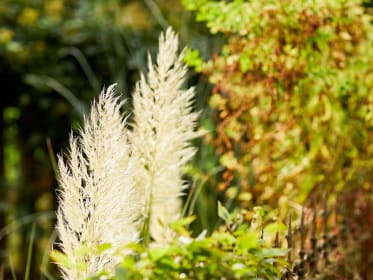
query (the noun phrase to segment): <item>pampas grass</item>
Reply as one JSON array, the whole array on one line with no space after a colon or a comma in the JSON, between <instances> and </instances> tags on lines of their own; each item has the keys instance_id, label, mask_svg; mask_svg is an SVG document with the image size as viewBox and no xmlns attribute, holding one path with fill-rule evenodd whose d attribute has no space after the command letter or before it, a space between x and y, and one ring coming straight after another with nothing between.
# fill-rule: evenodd
<instances>
[{"instance_id":1,"label":"pampas grass","mask_svg":"<svg viewBox=\"0 0 373 280\"><path fill-rule=\"evenodd\" d=\"M139 200L133 182L133 165L130 156L124 121L120 111L120 103L115 95L113 85L106 90L102 92L97 102L93 103L90 115L85 120L79 137L71 136L69 156L65 162L60 155L58 160L60 189L59 196L59 206L57 214L57 228L62 249L72 267L62 267L63 274L65 279L84 279L88 276L103 270L111 270L121 259L119 252L127 244L138 240L138 230ZM106 250L99 250L106 246Z\"/></svg>"},{"instance_id":2,"label":"pampas grass","mask_svg":"<svg viewBox=\"0 0 373 280\"><path fill-rule=\"evenodd\" d=\"M169 28L159 39L159 53L154 67L149 56L148 75L142 75L133 96L133 122L132 131L128 130L124 119L120 112L121 103L114 93L114 85L102 92L97 102L93 103L90 115L86 118L78 137L71 136L69 156L65 160L59 155L59 181L60 185L57 229L59 234L60 246L68 262L60 263L64 279L83 279L104 270L112 274L114 266L121 260L120 252L125 254L129 251L123 251L128 243L139 241L142 225L144 234L143 239L146 246L152 239L152 245L167 246L176 235L169 225L181 217L181 203L180 196L185 186L181 178L181 167L195 154L195 149L190 146L190 140L198 136L194 130L198 116L192 109L193 89L181 90L187 70L182 62L183 54L178 55L178 36Z\"/></svg>"},{"instance_id":3,"label":"pampas grass","mask_svg":"<svg viewBox=\"0 0 373 280\"><path fill-rule=\"evenodd\" d=\"M159 39L159 50L156 65L152 64L149 56L148 72L146 76L142 75L133 96L134 118L133 132L129 135L133 154L138 164L135 170L136 187L145 193L144 208L143 212L145 216L145 239L150 236L158 246L167 246L174 236L169 224L180 218L181 208L180 196L185 186L181 178L181 167L195 154L195 149L190 146L190 140L198 136L194 130L198 116L197 113L192 112L192 102L194 95L194 89L183 90L182 88L187 70L182 62L183 54L178 55L178 36L169 28L164 35L162 34Z\"/></svg>"}]
</instances>

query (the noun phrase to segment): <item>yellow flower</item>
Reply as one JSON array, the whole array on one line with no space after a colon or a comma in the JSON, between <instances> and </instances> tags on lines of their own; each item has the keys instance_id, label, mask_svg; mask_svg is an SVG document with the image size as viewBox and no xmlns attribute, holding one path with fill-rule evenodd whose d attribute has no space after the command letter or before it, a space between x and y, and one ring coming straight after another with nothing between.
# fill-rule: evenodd
<instances>
[{"instance_id":1,"label":"yellow flower","mask_svg":"<svg viewBox=\"0 0 373 280\"><path fill-rule=\"evenodd\" d=\"M13 31L9 29L5 28L0 28L0 43L8 43L13 37Z\"/></svg>"},{"instance_id":2,"label":"yellow flower","mask_svg":"<svg viewBox=\"0 0 373 280\"><path fill-rule=\"evenodd\" d=\"M33 8L26 7L28 8L24 8L18 18L18 23L23 26L32 25L37 21L39 15L39 11Z\"/></svg>"}]
</instances>

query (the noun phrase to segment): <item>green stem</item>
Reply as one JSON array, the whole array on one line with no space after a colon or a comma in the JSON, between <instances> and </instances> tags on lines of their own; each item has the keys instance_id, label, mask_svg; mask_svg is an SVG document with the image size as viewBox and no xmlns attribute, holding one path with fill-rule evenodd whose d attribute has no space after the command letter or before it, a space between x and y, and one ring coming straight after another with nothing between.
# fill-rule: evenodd
<instances>
[{"instance_id":1,"label":"green stem","mask_svg":"<svg viewBox=\"0 0 373 280\"><path fill-rule=\"evenodd\" d=\"M29 280L30 275L31 263L33 247L33 245L35 237L35 232L36 226L35 228L35 223L33 223L31 232L30 237L29 245L28 247L27 262L25 276L24 280Z\"/></svg>"}]
</instances>

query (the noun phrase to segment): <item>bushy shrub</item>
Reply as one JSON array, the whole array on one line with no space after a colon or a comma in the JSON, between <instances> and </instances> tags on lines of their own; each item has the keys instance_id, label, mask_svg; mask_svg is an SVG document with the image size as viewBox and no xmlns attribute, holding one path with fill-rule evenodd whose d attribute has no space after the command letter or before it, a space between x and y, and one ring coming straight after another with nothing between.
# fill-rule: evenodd
<instances>
[{"instance_id":1,"label":"bushy shrub","mask_svg":"<svg viewBox=\"0 0 373 280\"><path fill-rule=\"evenodd\" d=\"M369 22L369 17L355 0L311 1L204 1L184 0L184 4L188 9L196 12L196 20L205 22L212 33L223 33L228 40L221 51L206 62L200 60L196 51L190 52L187 61L208 77L215 87L209 102L215 112L216 136L213 141L220 155L220 162L225 168L219 190L223 191L230 187L238 188L237 198L244 205L254 205L259 202L283 206L290 200L303 201L313 190L322 191L338 190L351 186L363 186L371 183L373 171L373 129L373 58L372 39L373 29Z\"/></svg>"}]
</instances>

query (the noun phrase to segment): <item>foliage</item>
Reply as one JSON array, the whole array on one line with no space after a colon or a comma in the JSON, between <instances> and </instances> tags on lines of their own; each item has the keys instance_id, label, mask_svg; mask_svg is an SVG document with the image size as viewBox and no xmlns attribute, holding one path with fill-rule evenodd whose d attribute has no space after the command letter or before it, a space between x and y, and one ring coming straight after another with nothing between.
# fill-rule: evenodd
<instances>
[{"instance_id":1,"label":"foliage","mask_svg":"<svg viewBox=\"0 0 373 280\"><path fill-rule=\"evenodd\" d=\"M197 20L205 22L212 33L222 32L228 40L219 54L202 64L195 51L191 51L187 57L191 65L202 71L216 87L208 103L215 112L216 122L216 135L214 142L220 155L220 162L225 168L219 190L225 190L232 186L240 190L236 197L243 205L261 203L267 203L285 210L290 200L302 201L314 190L339 190L347 186L361 186L372 180L373 156L373 75L372 27L369 23L370 18L359 5L358 1L273 1L205 1L183 0L184 5L189 9L195 11ZM250 201L239 198L242 193L250 193Z\"/></svg>"},{"instance_id":2,"label":"foliage","mask_svg":"<svg viewBox=\"0 0 373 280\"><path fill-rule=\"evenodd\" d=\"M183 0L186 7L196 12L198 21L205 21L214 37L207 37L203 24L195 25L192 16L180 9L178 1L166 0L125 1L121 0L99 0L89 1L55 0L50 1L2 0L0 4L0 72L2 79L0 134L0 183L0 278L19 278L26 273L31 279L39 277L40 270L49 280L54 278L49 271L47 252L53 241L54 197L55 182L45 143L45 138L50 137L54 147L66 146L69 127L77 128L81 112L103 85L118 80L121 93L130 93L138 72L146 68L145 48L154 48L160 28L170 24L180 31L181 38L196 49L187 53L186 59L201 75L192 72L190 85L198 82L196 108L203 108L211 86L201 82L205 74L215 85L215 92L209 101L216 120L209 118L209 108L205 108L201 120L201 126L211 132L203 139L194 141L202 147L193 161L185 170L188 176L183 177L192 185L183 210L188 215L198 212L198 217L191 226L195 233L205 229L210 233L214 231L217 213L233 219L215 204L220 192L224 193L226 207L237 206L237 201L246 208L263 202L281 206L275 210L262 206L271 214L261 217L261 208L246 212L242 219L266 220L284 210L289 200L305 198L314 189L362 185L368 189L372 178L372 53L371 28L356 1L347 0L277 1L239 1ZM203 255L204 245L197 242L211 242L214 252L224 253L234 263L232 252L218 247L225 242L211 240L209 236L206 241L191 238L193 246L177 240L163 258L150 259L152 249L134 248L137 254L126 259L116 275L120 280L123 274L144 275L172 265L173 249L190 265L194 264L185 249L190 245L193 259ZM358 224L366 224L365 203L357 202L363 210L351 208L351 212L359 212ZM216 42L226 42L220 54L215 54L209 62L204 62L214 51ZM362 250L362 259L369 260L369 250ZM236 238L234 227L223 231ZM372 0L363 0L365 7L372 7ZM217 166L216 146L219 152L221 166ZM30 258L22 251L29 245ZM48 142L49 153L53 154L53 146ZM371 238L362 246L369 249ZM225 258L215 257L224 266ZM350 264L342 258L341 267ZM36 223L35 232L28 224ZM360 232L361 227L350 225ZM25 242L31 231L30 242Z\"/></svg>"},{"instance_id":3,"label":"foliage","mask_svg":"<svg viewBox=\"0 0 373 280\"><path fill-rule=\"evenodd\" d=\"M124 258L122 263L117 267L115 277L109 279L238 279L280 279L280 271L287 266L282 257L288 253L286 249L273 248L271 243L276 232L283 232L287 229L283 224L277 223L268 224L264 230L267 238L262 240L260 227L256 228L244 222L244 211L229 213L224 207L220 206L220 216L225 223L209 237L205 237L205 232L196 238L190 237L190 233L185 227L193 220L189 217L174 223L174 229L179 233L170 246L165 248L148 248L137 244L129 247L134 253ZM107 273L103 273L89 279L98 279Z\"/></svg>"},{"instance_id":4,"label":"foliage","mask_svg":"<svg viewBox=\"0 0 373 280\"><path fill-rule=\"evenodd\" d=\"M153 27L154 23L151 19L145 23L131 21L128 13L141 19L149 16L148 11L135 4L129 5L124 5L115 0L105 4L101 1L93 1L84 3L68 0L38 1L20 1L16 2L5 0L0 5L0 18L2 26L0 30L0 56L8 63L11 70L17 73L22 72L22 81L34 88L34 95L45 94L44 108L52 106L49 94L52 90L64 97L80 114L84 109L84 100L91 99L91 91L98 93L104 80L111 78L119 82L121 89L128 90L132 79L133 71L145 66L145 50L132 46L146 40L143 33ZM21 97L25 106L32 101L24 92ZM87 79L76 79L75 75L82 75ZM122 64L120 69L115 60L119 60ZM66 112L67 108L61 108L60 114ZM96 75L98 68L103 72ZM128 49L138 51L132 53Z\"/></svg>"}]
</instances>

